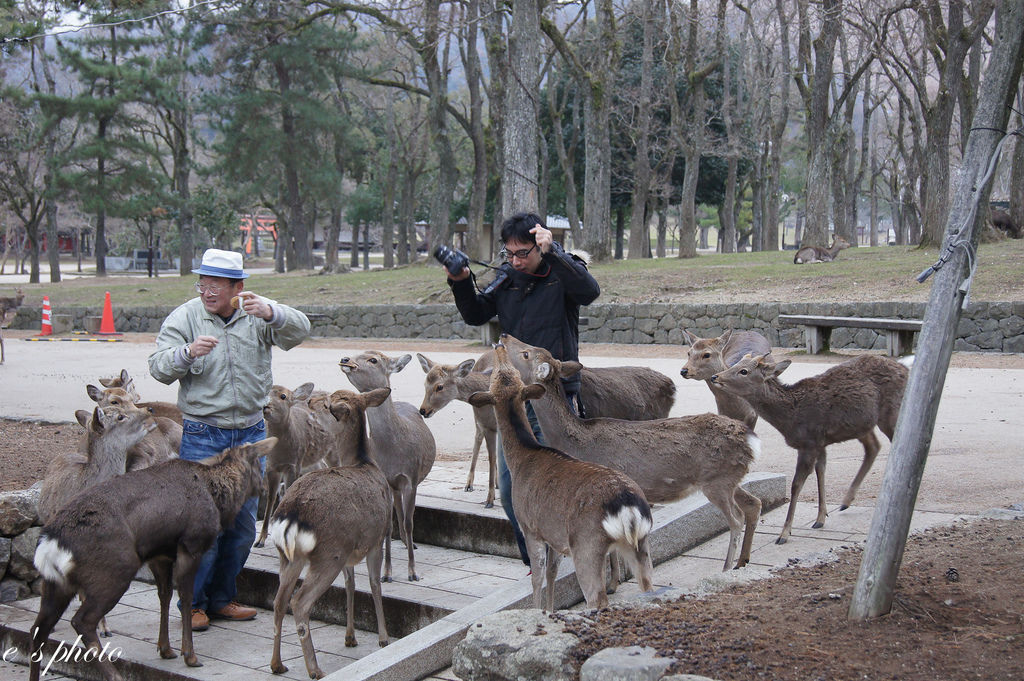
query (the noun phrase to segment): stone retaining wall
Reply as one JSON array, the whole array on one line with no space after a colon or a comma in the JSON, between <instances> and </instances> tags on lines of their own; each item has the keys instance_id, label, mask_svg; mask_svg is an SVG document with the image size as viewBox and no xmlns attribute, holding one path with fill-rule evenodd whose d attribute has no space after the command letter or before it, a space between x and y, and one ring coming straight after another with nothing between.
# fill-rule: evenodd
<instances>
[{"instance_id":1,"label":"stone retaining wall","mask_svg":"<svg viewBox=\"0 0 1024 681\"><path fill-rule=\"evenodd\" d=\"M802 327L778 326L778 314L804 314L923 319L924 303L883 302L879 303L820 303L701 304L693 305L651 303L643 304L595 304L582 309L586 322L581 328L581 341L600 343L672 344L683 345L682 328L704 337L718 335L727 328L756 330L765 335L774 347L800 347L804 345ZM356 338L480 339L480 329L464 324L453 304L412 305L298 306L311 317L314 335ZM972 303L962 314L954 350L1024 353L1024 302ZM121 332L156 332L172 307L114 308L115 328ZM869 329L836 328L831 335L831 348L885 349L885 336ZM53 312L72 316L74 329L87 329L86 317L100 316L102 309L98 308L66 308ZM39 329L41 311L21 307L11 327L23 329Z\"/></svg>"},{"instance_id":2,"label":"stone retaining wall","mask_svg":"<svg viewBox=\"0 0 1024 681\"><path fill-rule=\"evenodd\" d=\"M41 580L33 564L33 560L41 529L37 512L39 489L36 485L29 489L0 493L0 603L21 599L40 592Z\"/></svg>"}]
</instances>

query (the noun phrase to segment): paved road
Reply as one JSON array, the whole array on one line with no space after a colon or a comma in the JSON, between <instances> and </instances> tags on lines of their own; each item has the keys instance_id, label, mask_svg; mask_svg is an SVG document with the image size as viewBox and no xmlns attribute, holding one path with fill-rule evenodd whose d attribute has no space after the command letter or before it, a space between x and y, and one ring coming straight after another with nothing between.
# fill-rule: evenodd
<instances>
[{"instance_id":1,"label":"paved road","mask_svg":"<svg viewBox=\"0 0 1024 681\"><path fill-rule=\"evenodd\" d=\"M951 368L946 380L929 459L917 506L919 510L972 513L1024 500L1024 440L1020 437L1024 399L1024 370L1000 368ZM153 348L152 335L126 334L124 342L26 342L27 331L7 333L7 363L0 366L0 417L62 422L73 421L76 409L92 409L84 385L127 368L144 399L175 401L177 388L161 384L149 376L146 359ZM481 353L481 346L463 342L388 341L378 342L356 339L316 339L288 352L274 352L274 380L290 389L310 380L323 390L353 389L336 365L341 357L375 348L394 356L412 352L414 358L392 381L395 399L419 405L423 395L423 375L414 353L421 352L437 362L454 363ZM584 347L582 360L591 366L646 365L673 378L678 390L673 416L715 410L713 398L703 383L683 380L679 375L683 353L681 348L669 347L633 352L628 348L600 347L598 355ZM471 451L473 433L471 408L458 401L428 420L441 456L462 457ZM830 503L839 503L860 462L862 451L858 442L830 446L826 496ZM763 441L763 454L754 469L793 475L795 453L785 445L777 431L762 421L756 428ZM868 504L877 495L889 450L887 444L858 494L858 503ZM824 371L828 363L804 360L794 363L782 377L789 382ZM802 501L815 501L814 483L810 479L801 496Z\"/></svg>"}]
</instances>

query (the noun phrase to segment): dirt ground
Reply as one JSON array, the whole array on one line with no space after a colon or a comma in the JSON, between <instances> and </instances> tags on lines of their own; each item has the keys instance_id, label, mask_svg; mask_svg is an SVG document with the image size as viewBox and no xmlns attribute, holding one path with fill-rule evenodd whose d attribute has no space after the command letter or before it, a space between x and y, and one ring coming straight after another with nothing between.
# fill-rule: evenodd
<instances>
[{"instance_id":1,"label":"dirt ground","mask_svg":"<svg viewBox=\"0 0 1024 681\"><path fill-rule=\"evenodd\" d=\"M785 569L772 579L736 587L701 600L687 598L656 611L600 612L587 625L576 624L584 643L578 652L580 662L601 648L622 645L648 645L679 660L673 672L702 674L716 679L839 680L850 679L915 681L1024 678L1024 580L1020 579L1020 563L1024 555L1024 522L987 520L930 531L910 538L901 569L893 613L865 624L848 622L847 613L861 555L858 549L843 550L832 563ZM24 488L41 479L53 454L75 450L84 430L77 424L44 424L0 419L0 491ZM1024 356L956 352L953 367L1023 368ZM625 358L666 351L646 346L587 347L596 355L603 351ZM430 344L425 342L412 349L430 352ZM333 340L315 339L309 342L330 346ZM806 361L804 354L791 353L793 361Z\"/></svg>"}]
</instances>

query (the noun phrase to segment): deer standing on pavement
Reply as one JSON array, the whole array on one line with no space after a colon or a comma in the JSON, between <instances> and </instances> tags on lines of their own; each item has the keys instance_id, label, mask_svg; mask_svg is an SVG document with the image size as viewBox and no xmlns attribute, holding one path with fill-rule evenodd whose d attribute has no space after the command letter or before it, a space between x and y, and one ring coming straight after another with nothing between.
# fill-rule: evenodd
<instances>
[{"instance_id":1,"label":"deer standing on pavement","mask_svg":"<svg viewBox=\"0 0 1024 681\"><path fill-rule=\"evenodd\" d=\"M414 405L404 402L395 402L390 395L381 404L367 409L366 416L369 423L369 437L371 457L384 473L394 493L394 506L402 540L406 543L408 554L408 579L413 582L419 579L415 569L413 523L417 487L430 471L436 456L436 444L432 434ZM372 349L353 358L343 357L338 364L351 383L361 392L390 387L390 375L401 371L411 360L411 354L393 358ZM391 567L390 532L386 544L384 581L391 581Z\"/></svg>"},{"instance_id":2,"label":"deer standing on pavement","mask_svg":"<svg viewBox=\"0 0 1024 681\"><path fill-rule=\"evenodd\" d=\"M825 262L832 262L837 256L839 251L851 247L851 244L843 237L835 235L831 246L827 248L819 246L806 246L799 249L794 256L794 264L799 264Z\"/></svg>"},{"instance_id":3,"label":"deer standing on pavement","mask_svg":"<svg viewBox=\"0 0 1024 681\"><path fill-rule=\"evenodd\" d=\"M798 461L791 487L791 499L785 523L776 543L785 543L790 535L797 498L812 467L817 476L818 514L812 528L822 528L827 515L824 493L827 445L857 439L864 445L864 459L838 510L845 510L852 502L859 487L881 448L874 430L876 426L891 440L893 435L909 371L901 362L874 355L862 355L832 367L820 375L809 377L790 385L783 384L777 377L791 364L791 360L773 361L770 356L748 356L728 369L712 377L712 382L720 388L747 400L763 418L782 434L787 444L797 450Z\"/></svg>"},{"instance_id":4,"label":"deer standing on pavement","mask_svg":"<svg viewBox=\"0 0 1024 681\"><path fill-rule=\"evenodd\" d=\"M308 674L314 680L325 675L318 664L309 626L310 610L343 569L346 583L346 647L357 646L354 629L354 567L365 558L377 620L380 647L388 645L381 593L382 546L391 528L392 493L387 480L370 456L365 421L365 411L384 402L390 394L389 387L360 394L339 389L329 397L329 408L339 424L335 432L344 465L310 472L290 486L272 519L270 534L280 556L279 587L274 602L274 638L271 669L276 675L289 671L282 662L280 645L283 619L290 603L296 625ZM295 592L295 585L307 563L308 569L301 587Z\"/></svg>"},{"instance_id":5,"label":"deer standing on pavement","mask_svg":"<svg viewBox=\"0 0 1024 681\"><path fill-rule=\"evenodd\" d=\"M182 603L191 603L196 570L200 559L222 529L230 525L248 497L258 494L262 479L259 459L275 444L272 438L260 442L234 447L201 462L176 459L107 480L76 496L75 503L62 509L42 531L34 562L44 581L39 612L31 629L30 658L30 681L39 681L42 647L76 592L82 592L85 600L72 619L72 626L96 657L96 662L107 681L124 681L110 657L103 657L96 632L97 622L117 604L141 566L148 563L156 583L160 606L158 652L165 660L177 656L170 646L168 620L173 580ZM182 617L181 653L188 666L202 666L194 651L190 616Z\"/></svg>"},{"instance_id":6,"label":"deer standing on pavement","mask_svg":"<svg viewBox=\"0 0 1024 681\"><path fill-rule=\"evenodd\" d=\"M633 420L647 420L666 417L673 406L676 388L672 380L660 373L645 367L609 367L595 368L585 367L580 372L581 380L580 399L587 418L605 417ZM494 364L494 351L489 349L476 360L467 360L455 366L438 364L421 354L417 356L425 374L425 395L419 411L424 418L429 418L454 399L465 401L475 392L486 389L489 379L485 372ZM492 507L497 486L496 449L497 424L492 409L474 408L475 434L473 452L465 491L472 492L476 465L482 441L487 444L489 471L489 484L485 507Z\"/></svg>"},{"instance_id":7,"label":"deer standing on pavement","mask_svg":"<svg viewBox=\"0 0 1024 681\"><path fill-rule=\"evenodd\" d=\"M4 364L4 353L5 353L2 329L7 327L13 320L17 313L17 309L22 305L24 299L24 295L21 289L17 289L15 297L0 297L0 364Z\"/></svg>"},{"instance_id":8,"label":"deer standing on pavement","mask_svg":"<svg viewBox=\"0 0 1024 681\"><path fill-rule=\"evenodd\" d=\"M761 507L760 500L739 486L760 449L760 440L746 425L734 419L710 413L648 421L632 422L606 418L580 419L568 408L560 377L580 370L579 362L555 360L547 350L527 345L508 335L503 335L501 341L507 347L510 360L526 380L537 381L546 389L530 399L548 443L572 456L620 470L638 483L649 502L656 503L677 501L698 489L725 515L730 531L730 540L723 570L747 565Z\"/></svg>"},{"instance_id":9,"label":"deer standing on pavement","mask_svg":"<svg viewBox=\"0 0 1024 681\"><path fill-rule=\"evenodd\" d=\"M604 565L609 551L614 550L629 563L642 591L651 591L651 560L647 540L653 523L650 508L641 488L626 475L609 467L578 460L556 449L539 445L527 421L524 401L538 398L545 388L537 385L526 386L509 360L505 346L500 344L495 347L496 365L491 375L489 391L476 393L469 400L475 406L493 406L498 422L512 479L513 502L531 559L534 607L541 608L543 583L548 583L546 606L549 612L554 609L554 582L561 555L571 554L578 580L588 607L604 608L608 601L605 590Z\"/></svg>"},{"instance_id":10,"label":"deer standing on pavement","mask_svg":"<svg viewBox=\"0 0 1024 681\"><path fill-rule=\"evenodd\" d=\"M726 330L721 336L714 338L701 338L683 329L683 334L690 346L685 366L681 369L680 374L684 379L705 380L715 399L718 413L741 421L752 429L756 426L757 413L746 401L739 397L726 392L711 382L710 377L736 363L746 354L767 354L771 352L771 346L765 337L754 331L740 331Z\"/></svg>"}]
</instances>

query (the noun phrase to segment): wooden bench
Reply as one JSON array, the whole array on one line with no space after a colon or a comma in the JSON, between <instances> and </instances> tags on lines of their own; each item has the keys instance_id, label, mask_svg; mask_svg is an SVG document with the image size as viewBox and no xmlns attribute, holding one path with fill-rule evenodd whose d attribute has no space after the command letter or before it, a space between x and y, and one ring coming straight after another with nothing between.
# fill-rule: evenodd
<instances>
[{"instance_id":1,"label":"wooden bench","mask_svg":"<svg viewBox=\"0 0 1024 681\"><path fill-rule=\"evenodd\" d=\"M886 332L887 336L887 352L890 357L897 357L909 353L913 346L914 333L921 331L922 321L908 319L867 318L811 315L781 315L777 317L779 324L800 325L805 326L805 337L807 352L813 354L830 351L830 337L833 327L868 328Z\"/></svg>"}]
</instances>

